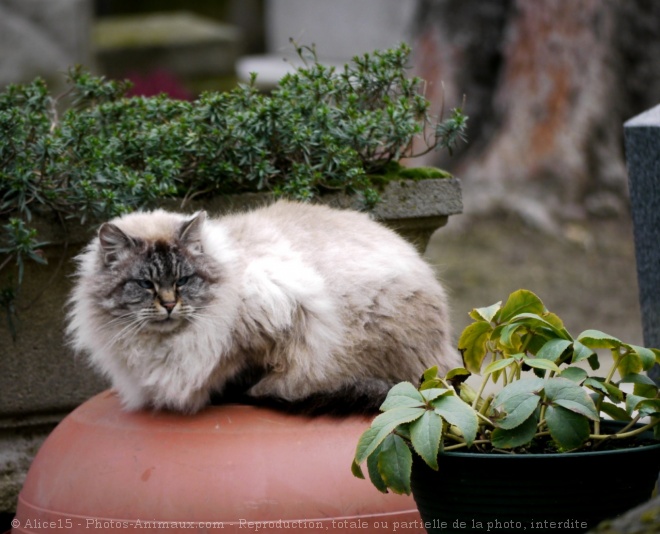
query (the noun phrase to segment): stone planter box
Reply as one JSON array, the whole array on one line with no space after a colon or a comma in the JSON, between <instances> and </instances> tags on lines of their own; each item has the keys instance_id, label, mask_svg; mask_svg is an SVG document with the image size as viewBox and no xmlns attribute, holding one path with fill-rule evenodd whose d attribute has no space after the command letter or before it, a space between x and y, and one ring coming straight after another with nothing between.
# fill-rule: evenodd
<instances>
[{"instance_id":1,"label":"stone planter box","mask_svg":"<svg viewBox=\"0 0 660 534\"><path fill-rule=\"evenodd\" d=\"M43 249L50 265L45 267L31 263L26 264L25 281L18 304L17 339L13 340L6 324L0 325L1 366L0 379L0 497L0 512L12 511L27 468L42 440L65 415L84 401L109 386L90 370L83 359L75 357L66 346L63 335L65 306L72 284L73 258L93 235L97 225L71 225L66 231L59 225L41 219L38 223L39 239L51 243ZM423 251L432 233L446 223L449 215L461 213L462 207L460 184L454 177L416 181L408 180L390 183L381 194L383 200L373 212L374 217L399 232ZM257 193L211 199L206 202L192 202L183 209L188 212L204 208L214 217L235 210L243 210L273 201L272 195ZM360 205L358 198L341 195L324 196L324 202L337 207L354 208ZM169 201L162 206L169 209L181 209L175 201Z\"/></svg>"}]
</instances>

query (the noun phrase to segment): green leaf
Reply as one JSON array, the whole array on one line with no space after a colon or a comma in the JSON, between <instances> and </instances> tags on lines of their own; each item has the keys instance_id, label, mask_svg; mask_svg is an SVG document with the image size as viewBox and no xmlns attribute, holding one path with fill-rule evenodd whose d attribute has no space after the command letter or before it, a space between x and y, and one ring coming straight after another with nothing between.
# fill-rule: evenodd
<instances>
[{"instance_id":1,"label":"green leaf","mask_svg":"<svg viewBox=\"0 0 660 534\"><path fill-rule=\"evenodd\" d=\"M436 378L438 374L438 368L437 366L433 366L424 372L422 377L422 381L426 381L431 380Z\"/></svg>"},{"instance_id":2,"label":"green leaf","mask_svg":"<svg viewBox=\"0 0 660 534\"><path fill-rule=\"evenodd\" d=\"M595 354L594 351L579 341L573 341L573 352L572 363L576 363L583 360L587 359L591 357Z\"/></svg>"},{"instance_id":3,"label":"green leaf","mask_svg":"<svg viewBox=\"0 0 660 534\"><path fill-rule=\"evenodd\" d=\"M514 323L508 324L499 330L499 338L498 343L512 352L521 352L522 346L522 341L521 336L527 332L527 325L521 322L516 322ZM524 332L518 332L522 330Z\"/></svg>"},{"instance_id":4,"label":"green leaf","mask_svg":"<svg viewBox=\"0 0 660 534\"><path fill-rule=\"evenodd\" d=\"M513 358L505 358L503 359L495 360L486 366L483 371L484 376L505 368L517 361Z\"/></svg>"},{"instance_id":5,"label":"green leaf","mask_svg":"<svg viewBox=\"0 0 660 534\"><path fill-rule=\"evenodd\" d=\"M599 421L600 419L599 415L593 410L581 403L572 400L564 399L556 399L553 404L555 406L560 406L575 413L582 415L594 421Z\"/></svg>"},{"instance_id":6,"label":"green leaf","mask_svg":"<svg viewBox=\"0 0 660 534\"><path fill-rule=\"evenodd\" d=\"M521 353L522 349L522 337L529 332L529 327L524 323L511 323L501 329L499 343L511 352Z\"/></svg>"},{"instance_id":7,"label":"green leaf","mask_svg":"<svg viewBox=\"0 0 660 534\"><path fill-rule=\"evenodd\" d=\"M563 328L559 328L554 324L538 314L534 313L522 313L515 316L511 319L511 322L521 322L530 328L538 329L542 329L546 332L550 332L554 335L567 341L572 341L572 339Z\"/></svg>"},{"instance_id":8,"label":"green leaf","mask_svg":"<svg viewBox=\"0 0 660 534\"><path fill-rule=\"evenodd\" d=\"M566 368L561 372L559 376L563 378L567 379L579 384L583 382L588 376L588 373L583 368L575 366L571 366Z\"/></svg>"},{"instance_id":9,"label":"green leaf","mask_svg":"<svg viewBox=\"0 0 660 534\"><path fill-rule=\"evenodd\" d=\"M597 349L601 348L610 349L617 349L623 344L619 339L597 330L587 330L578 335L578 341L591 349Z\"/></svg>"},{"instance_id":10,"label":"green leaf","mask_svg":"<svg viewBox=\"0 0 660 534\"><path fill-rule=\"evenodd\" d=\"M625 402L626 410L631 416L635 414L635 412L638 408L638 407L643 401L648 400L648 398L641 396L633 394L627 394Z\"/></svg>"},{"instance_id":11,"label":"green leaf","mask_svg":"<svg viewBox=\"0 0 660 534\"><path fill-rule=\"evenodd\" d=\"M396 408L381 414L374 419L371 427L364 432L358 441L355 458L356 462L359 464L363 463L393 430L399 426L413 421L423 415L427 411L423 408L413 408L406 407L402 408Z\"/></svg>"},{"instance_id":12,"label":"green leaf","mask_svg":"<svg viewBox=\"0 0 660 534\"><path fill-rule=\"evenodd\" d=\"M548 406L546 412L546 420L548 428L553 439L556 442L560 449L566 451L578 448L589 438L590 428L587 418L579 414L559 406Z\"/></svg>"},{"instance_id":13,"label":"green leaf","mask_svg":"<svg viewBox=\"0 0 660 534\"><path fill-rule=\"evenodd\" d=\"M440 397L432 402L432 406L435 408L435 412L438 414L450 424L455 426L460 429L467 444L471 445L476 437L478 426L478 418L471 406L467 404L458 397L453 395L446 395Z\"/></svg>"},{"instance_id":14,"label":"green leaf","mask_svg":"<svg viewBox=\"0 0 660 534\"><path fill-rule=\"evenodd\" d=\"M489 323L493 321L493 319L501 307L501 301L500 301L488 307L486 307L473 309L469 314L470 317L476 321L484 321Z\"/></svg>"},{"instance_id":15,"label":"green leaf","mask_svg":"<svg viewBox=\"0 0 660 534\"><path fill-rule=\"evenodd\" d=\"M641 416L649 416L656 417L660 416L660 399L643 399L636 407Z\"/></svg>"},{"instance_id":16,"label":"green leaf","mask_svg":"<svg viewBox=\"0 0 660 534\"><path fill-rule=\"evenodd\" d=\"M512 293L505 304L497 315L496 320L501 323L506 323L516 316L523 313L531 313L539 315L544 314L545 307L540 298L530 291L521 289Z\"/></svg>"},{"instance_id":17,"label":"green leaf","mask_svg":"<svg viewBox=\"0 0 660 534\"><path fill-rule=\"evenodd\" d=\"M378 470L385 484L395 493L410 495L411 491L410 484L412 465L412 453L403 439L396 435L390 434L382 444L381 451L378 456Z\"/></svg>"},{"instance_id":18,"label":"green leaf","mask_svg":"<svg viewBox=\"0 0 660 534\"><path fill-rule=\"evenodd\" d=\"M536 354L536 357L549 360L556 363L560 360L562 356L569 348L573 343L572 341L565 339L551 339L546 342Z\"/></svg>"},{"instance_id":19,"label":"green leaf","mask_svg":"<svg viewBox=\"0 0 660 534\"><path fill-rule=\"evenodd\" d=\"M539 378L523 378L508 385L501 390L494 398L490 409L496 426L505 429L511 429L516 427L523 423L534 411L538 405L541 399L539 393L543 387L544 381Z\"/></svg>"},{"instance_id":20,"label":"green leaf","mask_svg":"<svg viewBox=\"0 0 660 534\"><path fill-rule=\"evenodd\" d=\"M660 414L660 399L655 398L651 399L630 393L626 397L626 409L629 414L634 416L637 411L641 417L649 416L656 417Z\"/></svg>"},{"instance_id":21,"label":"green leaf","mask_svg":"<svg viewBox=\"0 0 660 534\"><path fill-rule=\"evenodd\" d=\"M595 421L599 420L598 412L593 401L585 391L578 385L571 381L564 378L555 377L547 380L544 389L546 399L554 405L559 406L571 411L579 414Z\"/></svg>"},{"instance_id":22,"label":"green leaf","mask_svg":"<svg viewBox=\"0 0 660 534\"><path fill-rule=\"evenodd\" d=\"M372 426L365 431L359 438L353 463L358 465L364 462L367 458L370 455L378 448L389 432L384 432L381 436L382 427L374 427Z\"/></svg>"},{"instance_id":23,"label":"green leaf","mask_svg":"<svg viewBox=\"0 0 660 534\"><path fill-rule=\"evenodd\" d=\"M443 384L440 378L434 378L427 380L423 381L419 387L420 394L423 390L426 390L438 388L443 386Z\"/></svg>"},{"instance_id":24,"label":"green leaf","mask_svg":"<svg viewBox=\"0 0 660 534\"><path fill-rule=\"evenodd\" d=\"M653 379L644 374L638 373L633 373L622 376L619 383L629 383L646 385L655 387L657 388L656 384Z\"/></svg>"},{"instance_id":25,"label":"green leaf","mask_svg":"<svg viewBox=\"0 0 660 534\"><path fill-rule=\"evenodd\" d=\"M497 428L493 430L491 437L492 445L498 448L508 449L518 447L529 443L536 434L538 422L538 409L520 425L512 429Z\"/></svg>"},{"instance_id":26,"label":"green leaf","mask_svg":"<svg viewBox=\"0 0 660 534\"><path fill-rule=\"evenodd\" d=\"M606 402L602 402L600 407L601 411L613 419L619 421L631 421L632 417L622 408L611 403Z\"/></svg>"},{"instance_id":27,"label":"green leaf","mask_svg":"<svg viewBox=\"0 0 660 534\"><path fill-rule=\"evenodd\" d=\"M619 382L620 383L633 383L634 385L633 393L627 396L627 401L633 402L637 398L643 398L652 399L656 397L658 392L658 387L653 379L644 374L638 373L632 373L623 376Z\"/></svg>"},{"instance_id":28,"label":"green leaf","mask_svg":"<svg viewBox=\"0 0 660 534\"><path fill-rule=\"evenodd\" d=\"M457 367L459 368L454 368L449 371L446 375L446 379L449 380L455 379L461 377L459 378L465 379L472 375L468 370L462 367Z\"/></svg>"},{"instance_id":29,"label":"green leaf","mask_svg":"<svg viewBox=\"0 0 660 534\"><path fill-rule=\"evenodd\" d=\"M463 402L471 405L477 397L477 391L471 387L468 383L464 382L459 385L459 396Z\"/></svg>"},{"instance_id":30,"label":"green leaf","mask_svg":"<svg viewBox=\"0 0 660 534\"><path fill-rule=\"evenodd\" d=\"M411 441L415 450L432 469L438 470L437 458L442 436L442 417L433 411L427 411L422 417L411 423L410 428Z\"/></svg>"},{"instance_id":31,"label":"green leaf","mask_svg":"<svg viewBox=\"0 0 660 534\"><path fill-rule=\"evenodd\" d=\"M641 362L643 370L647 371L651 369L654 365L656 361L655 353L650 349L634 345L630 345L631 349L637 354Z\"/></svg>"},{"instance_id":32,"label":"green leaf","mask_svg":"<svg viewBox=\"0 0 660 534\"><path fill-rule=\"evenodd\" d=\"M534 393L525 393L517 396L510 402L504 404L497 407L504 415L494 419L494 423L498 428L507 429L514 429L521 425L537 408L541 399L539 395Z\"/></svg>"},{"instance_id":33,"label":"green leaf","mask_svg":"<svg viewBox=\"0 0 660 534\"><path fill-rule=\"evenodd\" d=\"M361 468L359 464L354 459L351 466L351 471L354 476L358 478L363 479L365 478Z\"/></svg>"},{"instance_id":34,"label":"green leaf","mask_svg":"<svg viewBox=\"0 0 660 534\"><path fill-rule=\"evenodd\" d=\"M643 372L643 367L642 360L638 354L634 352L627 352L619 359L617 369L622 377L623 376L631 374L637 374Z\"/></svg>"},{"instance_id":35,"label":"green leaf","mask_svg":"<svg viewBox=\"0 0 660 534\"><path fill-rule=\"evenodd\" d=\"M622 402L624 399L624 394L620 389L613 384L604 382L602 378L591 377L584 381L584 385L597 392L601 392L616 403Z\"/></svg>"},{"instance_id":36,"label":"green leaf","mask_svg":"<svg viewBox=\"0 0 660 534\"><path fill-rule=\"evenodd\" d=\"M556 330L561 333L563 338L567 340L572 340L572 337L565 327L562 320L555 314L550 312L543 313L544 320L553 325Z\"/></svg>"},{"instance_id":37,"label":"green leaf","mask_svg":"<svg viewBox=\"0 0 660 534\"><path fill-rule=\"evenodd\" d=\"M424 398L411 382L401 382L392 387L388 393L386 398L380 408L381 411L386 411L398 408L411 407L420 407L424 405Z\"/></svg>"},{"instance_id":38,"label":"green leaf","mask_svg":"<svg viewBox=\"0 0 660 534\"><path fill-rule=\"evenodd\" d=\"M655 398L658 392L658 386L654 385L640 384L634 384L633 390L633 394L636 395L647 398Z\"/></svg>"},{"instance_id":39,"label":"green leaf","mask_svg":"<svg viewBox=\"0 0 660 534\"><path fill-rule=\"evenodd\" d=\"M383 444L381 443L367 459L368 474L371 482L380 492L387 493L387 486L380 473L378 467L378 463Z\"/></svg>"},{"instance_id":40,"label":"green leaf","mask_svg":"<svg viewBox=\"0 0 660 534\"><path fill-rule=\"evenodd\" d=\"M451 394L453 391L446 388L429 388L431 389L422 390L421 393L427 403L432 401L438 397L443 396L441 395Z\"/></svg>"},{"instance_id":41,"label":"green leaf","mask_svg":"<svg viewBox=\"0 0 660 534\"><path fill-rule=\"evenodd\" d=\"M487 352L486 344L493 330L491 323L480 321L468 325L463 331L459 339L458 345L459 349L462 353L465 366L471 373L479 374L483 360Z\"/></svg>"},{"instance_id":42,"label":"green leaf","mask_svg":"<svg viewBox=\"0 0 660 534\"><path fill-rule=\"evenodd\" d=\"M533 368L553 371L559 373L561 370L553 361L541 358L526 357L523 361L529 366Z\"/></svg>"}]
</instances>

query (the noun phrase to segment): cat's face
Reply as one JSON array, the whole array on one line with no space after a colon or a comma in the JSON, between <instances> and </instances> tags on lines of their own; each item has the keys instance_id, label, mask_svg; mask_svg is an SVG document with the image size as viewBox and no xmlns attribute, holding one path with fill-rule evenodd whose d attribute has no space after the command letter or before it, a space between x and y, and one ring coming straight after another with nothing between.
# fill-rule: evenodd
<instances>
[{"instance_id":1,"label":"cat's face","mask_svg":"<svg viewBox=\"0 0 660 534\"><path fill-rule=\"evenodd\" d=\"M202 251L200 234L205 215L199 214L194 218L181 224L170 239L147 240L127 234L116 225L104 224L99 231L100 249L104 266L100 288L102 295L102 305L126 331L127 336L141 332L173 332L205 317L205 310L212 298L212 286L219 281L212 261Z\"/></svg>"}]
</instances>

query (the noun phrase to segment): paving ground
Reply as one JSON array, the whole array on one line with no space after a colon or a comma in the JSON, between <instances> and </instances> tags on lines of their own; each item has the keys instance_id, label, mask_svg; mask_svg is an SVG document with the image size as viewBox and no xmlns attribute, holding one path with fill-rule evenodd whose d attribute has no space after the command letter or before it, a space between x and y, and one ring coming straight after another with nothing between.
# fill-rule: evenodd
<instances>
[{"instance_id":1,"label":"paving ground","mask_svg":"<svg viewBox=\"0 0 660 534\"><path fill-rule=\"evenodd\" d=\"M575 223L564 227L562 235L551 237L522 225L519 220L502 216L471 221L465 224L452 223L436 232L427 250L427 258L435 264L451 295L453 318L456 335L470 320L467 314L472 308L489 305L504 299L514 290L524 288L534 291L549 309L562 317L568 330L575 335L588 328L599 329L630 343L641 344L642 338L632 225L629 219L601 219Z\"/></svg>"}]
</instances>

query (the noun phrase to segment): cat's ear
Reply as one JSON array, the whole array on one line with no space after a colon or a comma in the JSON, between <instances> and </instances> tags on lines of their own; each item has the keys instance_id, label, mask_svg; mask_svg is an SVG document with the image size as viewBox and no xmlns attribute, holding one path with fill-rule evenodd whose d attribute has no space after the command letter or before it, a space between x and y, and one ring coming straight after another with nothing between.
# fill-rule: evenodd
<instances>
[{"instance_id":1,"label":"cat's ear","mask_svg":"<svg viewBox=\"0 0 660 534\"><path fill-rule=\"evenodd\" d=\"M202 229L207 217L206 211L199 211L194 214L192 218L183 223L179 231L179 241L194 253L200 254L203 252L202 241Z\"/></svg>"},{"instance_id":2,"label":"cat's ear","mask_svg":"<svg viewBox=\"0 0 660 534\"><path fill-rule=\"evenodd\" d=\"M138 241L126 234L118 227L111 223L104 223L99 230L99 238L104 265L109 266L115 263L119 260L132 248L138 245Z\"/></svg>"}]
</instances>

